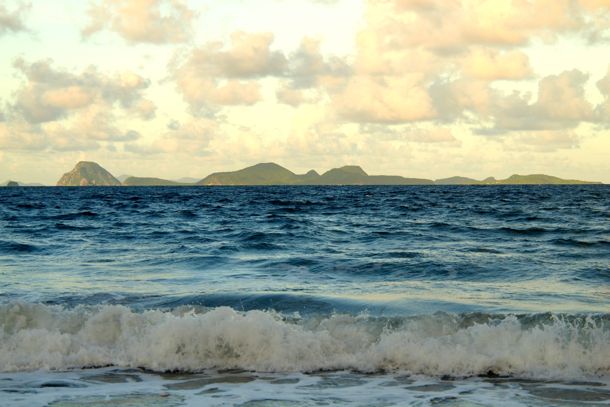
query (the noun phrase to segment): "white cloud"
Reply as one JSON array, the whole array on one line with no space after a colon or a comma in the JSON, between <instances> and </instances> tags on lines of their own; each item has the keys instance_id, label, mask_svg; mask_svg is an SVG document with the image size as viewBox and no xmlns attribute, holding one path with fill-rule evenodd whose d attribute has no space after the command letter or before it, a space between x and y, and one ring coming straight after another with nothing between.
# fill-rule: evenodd
<instances>
[{"instance_id":1,"label":"white cloud","mask_svg":"<svg viewBox=\"0 0 610 407\"><path fill-rule=\"evenodd\" d=\"M150 117L154 114L154 104L150 101L144 99L142 93L149 85L149 81L132 72L126 72L113 76L105 75L97 71L95 67L90 67L78 74L54 68L52 60L44 60L29 64L20 58L15 62L15 66L25 78L25 83L16 91L16 99L12 106L13 110L19 112L28 121L32 123L41 123L61 119L81 109L94 104L107 104L111 106L117 103L123 108L131 108L138 112L143 112L141 116Z\"/></svg>"},{"instance_id":2,"label":"white cloud","mask_svg":"<svg viewBox=\"0 0 610 407\"><path fill-rule=\"evenodd\" d=\"M562 131L542 130L540 131L534 131L518 132L509 139L505 141L505 148L509 150L524 151L533 151L545 153L555 152L562 149L572 149L578 147L581 139L574 131Z\"/></svg>"},{"instance_id":3,"label":"white cloud","mask_svg":"<svg viewBox=\"0 0 610 407\"><path fill-rule=\"evenodd\" d=\"M495 120L495 128L503 130L538 130L567 129L576 127L582 122L595 121L594 108L590 102L585 98L584 86L589 76L577 70L570 70L557 75L548 76L540 80L538 87L538 93L537 100L530 104L525 97L515 94L505 98L497 98L497 105L493 107Z\"/></svg>"},{"instance_id":4,"label":"white cloud","mask_svg":"<svg viewBox=\"0 0 610 407\"><path fill-rule=\"evenodd\" d=\"M272 75L281 75L286 68L286 58L281 52L270 50L275 36L270 33L249 33L239 31L232 33L230 45L226 48L222 42L211 42L193 50L188 59L187 63L197 70L200 74L214 77L237 78L243 79L250 78L257 78Z\"/></svg>"},{"instance_id":5,"label":"white cloud","mask_svg":"<svg viewBox=\"0 0 610 407\"><path fill-rule=\"evenodd\" d=\"M133 43L178 43L188 41L193 33L191 25L196 13L188 8L185 1L179 0L103 0L90 3L89 13L90 21L88 26L83 31L84 36L89 36L99 31L108 30L115 32L126 40Z\"/></svg>"},{"instance_id":6,"label":"white cloud","mask_svg":"<svg viewBox=\"0 0 610 407\"><path fill-rule=\"evenodd\" d=\"M552 41L558 33L582 31L587 29L586 15L599 6L600 1L544 0L458 0L454 1L436 0L372 0L370 4L396 25L393 29L397 29L405 35L400 43L401 47L420 46L429 47L441 52L462 48L466 45L511 46L524 45L536 37Z\"/></svg>"},{"instance_id":7,"label":"white cloud","mask_svg":"<svg viewBox=\"0 0 610 407\"><path fill-rule=\"evenodd\" d=\"M18 7L15 10L9 11L5 5L0 4L0 36L7 33L12 32L16 32L25 31L26 27L24 21L25 13L29 8L29 4L24 3L20 3Z\"/></svg>"},{"instance_id":8,"label":"white cloud","mask_svg":"<svg viewBox=\"0 0 610 407\"><path fill-rule=\"evenodd\" d=\"M598 119L602 122L610 123L610 65L607 74L603 78L597 82L597 86L601 93L604 98L604 102L597 106L596 111Z\"/></svg>"},{"instance_id":9,"label":"white cloud","mask_svg":"<svg viewBox=\"0 0 610 407\"><path fill-rule=\"evenodd\" d=\"M19 121L17 122L0 122L0 150L10 151L11 150L42 150L47 148L49 144L47 135L40 131L39 126L35 126L23 121Z\"/></svg>"},{"instance_id":10,"label":"white cloud","mask_svg":"<svg viewBox=\"0 0 610 407\"><path fill-rule=\"evenodd\" d=\"M73 73L63 69L54 68L52 60L45 60L32 63L20 59L15 62L14 66L24 80L15 93L14 100L10 102L1 129L0 145L5 149L16 150L90 151L98 149L103 146L112 149L115 143L137 140L141 134L121 123L123 118L148 120L154 117L156 106L142 94L149 87L149 81L133 72L124 72L114 75L106 75L91 66L79 73Z\"/></svg>"},{"instance_id":11,"label":"white cloud","mask_svg":"<svg viewBox=\"0 0 610 407\"><path fill-rule=\"evenodd\" d=\"M459 140L455 137L451 128L447 127L414 124L402 125L366 124L360 125L360 132L373 137L378 140L411 142L427 144L435 144L440 143L456 145L460 144Z\"/></svg>"},{"instance_id":12,"label":"white cloud","mask_svg":"<svg viewBox=\"0 0 610 407\"><path fill-rule=\"evenodd\" d=\"M402 76L375 77L371 76L354 76L349 79L344 89L333 96L333 106L342 118L356 122L396 123L427 120L434 119L437 115L431 99L419 76L406 74Z\"/></svg>"},{"instance_id":13,"label":"white cloud","mask_svg":"<svg viewBox=\"0 0 610 407\"><path fill-rule=\"evenodd\" d=\"M164 134L150 142L128 143L125 146L126 151L138 154L181 154L191 156L204 156L210 153L208 150L211 139L217 136L219 131L219 125L217 121L205 118L198 117L190 119L184 123L176 121L171 121Z\"/></svg>"},{"instance_id":14,"label":"white cloud","mask_svg":"<svg viewBox=\"0 0 610 407\"><path fill-rule=\"evenodd\" d=\"M516 80L528 78L533 75L527 56L523 51L510 51L504 52L489 48L476 47L470 49L466 57L461 60L461 70L466 77L484 80Z\"/></svg>"},{"instance_id":15,"label":"white cloud","mask_svg":"<svg viewBox=\"0 0 610 407\"><path fill-rule=\"evenodd\" d=\"M351 69L347 63L343 59L333 56L324 56L321 51L321 41L313 38L304 38L296 51L290 55L289 60L290 69L288 74L293 88L308 88L323 85L326 78L339 77L346 77L351 73Z\"/></svg>"},{"instance_id":16,"label":"white cloud","mask_svg":"<svg viewBox=\"0 0 610 407\"><path fill-rule=\"evenodd\" d=\"M235 32L231 37L231 44L226 47L220 42L211 42L190 51L183 60L179 60L175 64L173 75L179 91L194 111L207 110L213 110L224 105L252 105L261 99L260 86L256 79L273 75L282 75L286 68L286 57L280 52L271 50L273 35L266 33L253 33Z\"/></svg>"}]
</instances>

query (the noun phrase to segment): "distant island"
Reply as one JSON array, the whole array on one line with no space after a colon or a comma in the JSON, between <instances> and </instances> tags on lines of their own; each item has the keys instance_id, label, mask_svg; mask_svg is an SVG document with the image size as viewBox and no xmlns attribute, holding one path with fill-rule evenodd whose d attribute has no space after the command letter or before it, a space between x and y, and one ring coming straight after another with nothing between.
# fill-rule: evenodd
<instances>
[{"instance_id":1,"label":"distant island","mask_svg":"<svg viewBox=\"0 0 610 407\"><path fill-rule=\"evenodd\" d=\"M352 165L335 168L320 174L313 169L304 174L297 174L275 163L261 163L235 171L213 173L196 182L179 182L187 179L183 179L174 181L151 177L122 176L122 182L98 164L94 162L81 161L69 172L64 174L58 182L56 186L220 186L309 185L557 185L580 184L603 184L599 182L592 182L559 178L553 176L540 174L524 175L513 175L500 181L492 177L480 180L464 177L454 177L435 180L416 178L409 178L393 175L369 175L361 167Z\"/></svg>"},{"instance_id":2,"label":"distant island","mask_svg":"<svg viewBox=\"0 0 610 407\"><path fill-rule=\"evenodd\" d=\"M30 187L35 186L39 187L40 186L44 186L43 184L37 183L28 183L19 181L9 180L1 183L0 182L0 187L19 187L26 186Z\"/></svg>"},{"instance_id":3,"label":"distant island","mask_svg":"<svg viewBox=\"0 0 610 407\"><path fill-rule=\"evenodd\" d=\"M77 163L73 170L64 174L57 183L57 186L122 186L121 182L117 179L109 172L95 162L82 161Z\"/></svg>"},{"instance_id":4,"label":"distant island","mask_svg":"<svg viewBox=\"0 0 610 407\"><path fill-rule=\"evenodd\" d=\"M139 177L129 176L123 180L122 185L127 186L172 186L189 185L193 185L193 183L183 183L175 181L167 180L151 177Z\"/></svg>"}]
</instances>

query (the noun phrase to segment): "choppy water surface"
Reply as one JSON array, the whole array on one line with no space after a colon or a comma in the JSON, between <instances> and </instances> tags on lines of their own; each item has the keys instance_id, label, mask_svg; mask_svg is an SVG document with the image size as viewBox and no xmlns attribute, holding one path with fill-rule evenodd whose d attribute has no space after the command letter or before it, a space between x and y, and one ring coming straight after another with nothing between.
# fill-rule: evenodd
<instances>
[{"instance_id":1,"label":"choppy water surface","mask_svg":"<svg viewBox=\"0 0 610 407\"><path fill-rule=\"evenodd\" d=\"M12 405L92 406L109 405L447 405L592 405L610 403L610 188L606 186L424 186L416 187L318 187L0 188L0 398Z\"/></svg>"}]
</instances>

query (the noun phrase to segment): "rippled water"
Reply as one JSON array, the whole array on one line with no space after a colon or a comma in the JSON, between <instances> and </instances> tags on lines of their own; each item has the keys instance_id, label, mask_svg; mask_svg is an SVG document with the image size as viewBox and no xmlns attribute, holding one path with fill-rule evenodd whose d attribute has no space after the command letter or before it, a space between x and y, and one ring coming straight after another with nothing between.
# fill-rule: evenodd
<instances>
[{"instance_id":1,"label":"rippled water","mask_svg":"<svg viewBox=\"0 0 610 407\"><path fill-rule=\"evenodd\" d=\"M0 367L0 392L11 396L11 404L44 405L77 405L197 405L201 403L260 405L336 405L347 403L367 405L483 405L500 402L515 405L573 405L578 402L606 403L610 398L610 187L593 186L244 187L82 188L1 188L0 193ZM166 371L182 372L184 376L166 377Z\"/></svg>"}]
</instances>

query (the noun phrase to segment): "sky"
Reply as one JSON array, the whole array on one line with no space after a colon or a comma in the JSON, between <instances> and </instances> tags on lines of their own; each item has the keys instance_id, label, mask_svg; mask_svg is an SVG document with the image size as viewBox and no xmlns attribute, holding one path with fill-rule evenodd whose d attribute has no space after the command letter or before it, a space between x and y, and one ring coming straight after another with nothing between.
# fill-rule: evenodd
<instances>
[{"instance_id":1,"label":"sky","mask_svg":"<svg viewBox=\"0 0 610 407\"><path fill-rule=\"evenodd\" d=\"M53 184L79 160L95 161L115 175L201 178L215 171L234 170L260 162L275 162L299 173L353 164L362 166L368 173L437 179L456 175L480 178L539 173L610 183L610 0L60 0L46 1L0 0L0 179Z\"/></svg>"}]
</instances>

